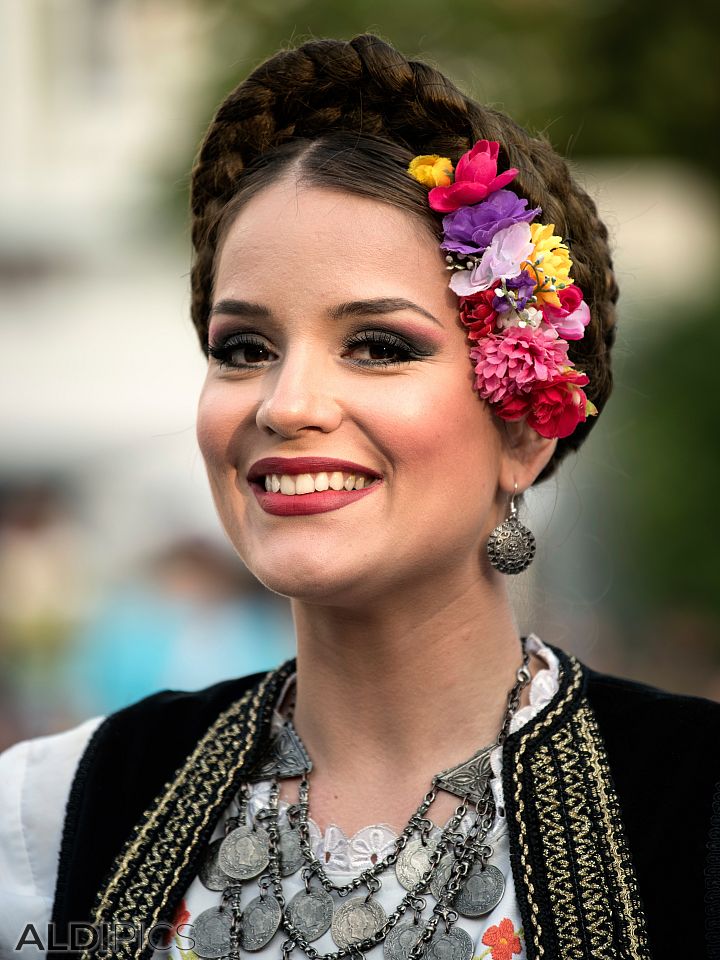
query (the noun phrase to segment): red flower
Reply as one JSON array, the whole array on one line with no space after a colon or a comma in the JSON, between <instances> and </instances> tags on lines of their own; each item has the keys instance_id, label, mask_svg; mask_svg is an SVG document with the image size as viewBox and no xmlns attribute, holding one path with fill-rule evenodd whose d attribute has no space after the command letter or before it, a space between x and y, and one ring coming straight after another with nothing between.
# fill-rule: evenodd
<instances>
[{"instance_id":1,"label":"red flower","mask_svg":"<svg viewBox=\"0 0 720 960\"><path fill-rule=\"evenodd\" d=\"M515 931L513 924L509 918L504 918L499 925L489 927L482 937L482 943L490 947L492 960L512 960L512 955L521 953L521 945L520 940Z\"/></svg>"},{"instance_id":2,"label":"red flower","mask_svg":"<svg viewBox=\"0 0 720 960\"><path fill-rule=\"evenodd\" d=\"M527 415L530 410L532 402L532 395L528 393L512 395L508 395L501 401L497 405L493 406L493 412L502 419L509 421L516 421L521 419Z\"/></svg>"},{"instance_id":3,"label":"red flower","mask_svg":"<svg viewBox=\"0 0 720 960\"><path fill-rule=\"evenodd\" d=\"M445 213L451 212L463 206L479 203L492 193L504 187L514 179L519 171L513 167L500 174L497 173L497 160L500 142L494 141L480 140L459 159L455 172L454 183L445 187L436 187L430 190L428 197L431 208L437 211Z\"/></svg>"},{"instance_id":4,"label":"red flower","mask_svg":"<svg viewBox=\"0 0 720 960\"><path fill-rule=\"evenodd\" d=\"M459 298L460 319L468 328L468 337L472 340L479 340L493 330L497 315L491 304L495 296L494 290L483 290L471 295Z\"/></svg>"},{"instance_id":5,"label":"red flower","mask_svg":"<svg viewBox=\"0 0 720 960\"><path fill-rule=\"evenodd\" d=\"M537 389L532 391L531 405L527 418L528 425L545 438L561 438L570 435L579 423L587 420L588 402L584 391L580 388L589 382L588 376L570 368L566 368L561 376L548 383L539 383Z\"/></svg>"},{"instance_id":6,"label":"red flower","mask_svg":"<svg viewBox=\"0 0 720 960\"><path fill-rule=\"evenodd\" d=\"M529 391L507 396L501 401L493 405L493 412L503 420L515 421L526 417L528 425L544 438L561 438L570 435L578 424L597 412L593 404L589 402L582 388L589 382L588 377L570 367L565 367L561 375L548 382L537 381Z\"/></svg>"}]
</instances>

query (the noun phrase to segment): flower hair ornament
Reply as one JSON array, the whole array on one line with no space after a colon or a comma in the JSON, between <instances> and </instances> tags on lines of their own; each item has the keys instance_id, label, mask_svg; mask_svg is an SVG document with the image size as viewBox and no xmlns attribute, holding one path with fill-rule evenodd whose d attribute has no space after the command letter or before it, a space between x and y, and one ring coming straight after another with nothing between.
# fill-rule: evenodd
<instances>
[{"instance_id":1,"label":"flower hair ornament","mask_svg":"<svg viewBox=\"0 0 720 960\"><path fill-rule=\"evenodd\" d=\"M407 172L429 189L428 199L431 209L443 214L443 248L451 275L450 286L459 298L460 319L466 327L475 373L474 387L499 417L510 422L525 418L530 427L545 438L564 438L597 410L582 389L590 380L568 359L569 340L580 340L590 319L590 310L570 275L572 264L565 241L554 233L554 224L541 223L541 208L528 209L528 201L506 187L519 172L514 168L497 173L498 141L479 140L454 166L449 159L435 155L414 157Z\"/></svg>"}]
</instances>

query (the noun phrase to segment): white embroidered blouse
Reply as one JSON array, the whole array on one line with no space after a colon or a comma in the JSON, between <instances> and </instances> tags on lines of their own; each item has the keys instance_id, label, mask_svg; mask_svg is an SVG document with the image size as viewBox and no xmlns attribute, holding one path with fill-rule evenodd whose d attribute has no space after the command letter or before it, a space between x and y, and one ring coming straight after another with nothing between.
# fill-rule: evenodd
<instances>
[{"instance_id":1,"label":"white embroidered blouse","mask_svg":"<svg viewBox=\"0 0 720 960\"><path fill-rule=\"evenodd\" d=\"M0 957L44 958L46 951L37 943L47 944L47 927L51 916L66 803L76 767L88 741L104 717L95 717L63 733L22 741L0 755ZM502 784L502 749L497 746L490 756L496 816L486 841L494 849L489 862L501 871L506 881L503 896L491 912L479 918L459 917L457 922L472 938L475 960L509 960L525 957L524 936L510 868L508 831L505 818ZM323 834L311 819L309 826L314 851L332 881L344 884L389 853L398 835L385 824L369 825L348 838L339 827L330 824ZM219 906L221 893L208 890L197 876L185 893L174 918L175 929L166 948L156 950L153 959L194 960L192 922L206 909ZM528 648L547 664L532 677L528 705L515 712L509 732L518 730L548 704L558 689L558 662L553 652L534 634L528 635ZM382 873L382 887L374 897L390 915L407 891L400 885L392 868ZM248 813L251 821L267 803L270 784L266 781L252 785ZM300 871L282 880L286 902L304 887ZM260 960L276 960L280 956L279 933L267 946L253 954ZM329 931L311 944L321 955L338 949ZM222 838L226 819L238 811L233 802L218 823L211 839ZM255 881L247 881L242 906L259 893ZM423 918L428 918L435 900L428 892ZM381 960L382 945L368 952L369 960ZM282 824L288 804L280 803L279 817ZM467 815L460 828L468 829L472 819Z\"/></svg>"}]
</instances>

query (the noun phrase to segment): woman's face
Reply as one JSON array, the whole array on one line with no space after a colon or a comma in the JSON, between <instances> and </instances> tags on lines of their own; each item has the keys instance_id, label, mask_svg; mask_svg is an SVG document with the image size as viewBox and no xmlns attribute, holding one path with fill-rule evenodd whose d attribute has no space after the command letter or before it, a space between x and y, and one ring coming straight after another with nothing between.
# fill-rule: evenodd
<instances>
[{"instance_id":1,"label":"woman's face","mask_svg":"<svg viewBox=\"0 0 720 960\"><path fill-rule=\"evenodd\" d=\"M472 386L473 369L439 244L413 217L384 203L334 190L301 186L288 178L265 189L243 207L227 233L218 260L209 339L212 354L199 402L197 432L218 514L233 545L252 573L271 589L286 596L329 602L370 599L426 580L437 585L461 577L478 578L487 535L503 515L508 496L498 486L505 455L502 431ZM265 474L286 475L278 492L265 492ZM350 462L363 470L336 463L291 463L294 457ZM344 489L289 494L297 480L301 490L342 484ZM350 475L363 478L362 489L346 490ZM282 458L280 463L251 467L264 458Z\"/></svg>"}]
</instances>

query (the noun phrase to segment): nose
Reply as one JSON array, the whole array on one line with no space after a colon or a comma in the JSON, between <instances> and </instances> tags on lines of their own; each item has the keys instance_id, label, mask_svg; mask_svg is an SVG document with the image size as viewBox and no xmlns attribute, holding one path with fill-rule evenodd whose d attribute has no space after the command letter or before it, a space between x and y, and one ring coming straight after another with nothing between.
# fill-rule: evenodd
<instances>
[{"instance_id":1,"label":"nose","mask_svg":"<svg viewBox=\"0 0 720 960\"><path fill-rule=\"evenodd\" d=\"M256 425L263 431L291 438L306 430L314 430L326 433L336 430L342 420L341 406L336 396L335 379L328 368L330 358L323 358L318 345L305 341L289 349L285 356L263 379L263 395L256 414Z\"/></svg>"}]
</instances>

